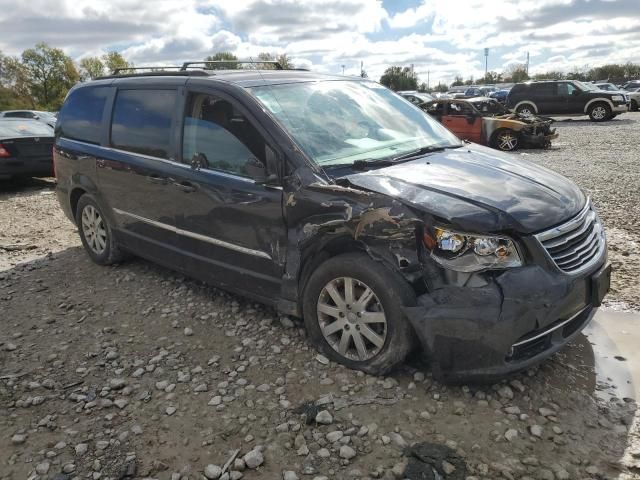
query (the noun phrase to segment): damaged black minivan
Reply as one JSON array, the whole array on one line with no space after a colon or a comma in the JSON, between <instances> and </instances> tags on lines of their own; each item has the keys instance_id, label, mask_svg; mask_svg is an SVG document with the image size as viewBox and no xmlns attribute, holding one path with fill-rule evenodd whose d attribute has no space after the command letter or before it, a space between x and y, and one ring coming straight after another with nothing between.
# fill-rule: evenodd
<instances>
[{"instance_id":1,"label":"damaged black minivan","mask_svg":"<svg viewBox=\"0 0 640 480\"><path fill-rule=\"evenodd\" d=\"M57 121L54 157L59 202L76 226L90 259L102 265L118 262L129 252L273 306L283 313L303 317L310 339L331 360L374 374L383 374L403 361L410 351L419 347L430 360L435 377L449 379L495 377L528 367L560 349L589 322L609 288L610 274L604 230L591 202L575 184L560 175L517 158L462 141L414 105L378 84L367 80L288 70L208 70L185 67L175 72L118 74L78 85L68 95Z\"/></svg>"}]
</instances>

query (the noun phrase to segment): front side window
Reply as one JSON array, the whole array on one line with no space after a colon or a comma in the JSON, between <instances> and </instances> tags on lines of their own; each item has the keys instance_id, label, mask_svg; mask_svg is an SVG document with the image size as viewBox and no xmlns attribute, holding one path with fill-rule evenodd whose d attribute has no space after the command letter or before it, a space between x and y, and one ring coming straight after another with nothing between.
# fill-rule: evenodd
<instances>
[{"instance_id":1,"label":"front side window","mask_svg":"<svg viewBox=\"0 0 640 480\"><path fill-rule=\"evenodd\" d=\"M291 135L306 154L320 166L349 165L358 160L375 161L405 155L422 148L458 147L461 141L427 114L384 87L373 82L354 80L328 80L253 87L250 91Z\"/></svg>"},{"instance_id":2,"label":"front side window","mask_svg":"<svg viewBox=\"0 0 640 480\"><path fill-rule=\"evenodd\" d=\"M57 124L59 130L59 134L63 137L95 144L99 144L101 135L102 123L102 119L107 97L110 91L108 87L85 87L72 91L66 100L59 114L59 120Z\"/></svg>"},{"instance_id":3,"label":"front side window","mask_svg":"<svg viewBox=\"0 0 640 480\"><path fill-rule=\"evenodd\" d=\"M173 117L176 110L176 100L177 96L175 90L120 90L117 95L113 111L111 131L111 144L115 148L165 159L169 158Z\"/></svg>"},{"instance_id":4,"label":"front side window","mask_svg":"<svg viewBox=\"0 0 640 480\"><path fill-rule=\"evenodd\" d=\"M14 118L33 118L34 115L30 112L27 112L19 111L17 112L9 112L5 113L5 117Z\"/></svg>"},{"instance_id":5,"label":"front side window","mask_svg":"<svg viewBox=\"0 0 640 480\"><path fill-rule=\"evenodd\" d=\"M249 158L254 157L265 164L265 153L266 145L264 139L250 121L227 100L204 94L191 94L189 99L184 123L183 140L183 161L189 163L196 157L199 159L201 168L206 168L244 176L248 176L245 168Z\"/></svg>"}]
</instances>

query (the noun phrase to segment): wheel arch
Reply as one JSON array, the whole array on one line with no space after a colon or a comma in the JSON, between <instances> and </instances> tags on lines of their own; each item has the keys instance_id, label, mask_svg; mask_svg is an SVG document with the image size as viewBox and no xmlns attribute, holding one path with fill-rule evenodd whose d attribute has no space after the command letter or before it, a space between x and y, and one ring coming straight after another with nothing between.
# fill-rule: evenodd
<instances>
[{"instance_id":1,"label":"wheel arch","mask_svg":"<svg viewBox=\"0 0 640 480\"><path fill-rule=\"evenodd\" d=\"M605 97L598 97L593 99L592 99L587 102L584 108L583 113L587 114L591 106L595 103L607 103L610 108L613 111L614 106L612 101L609 99Z\"/></svg>"}]
</instances>

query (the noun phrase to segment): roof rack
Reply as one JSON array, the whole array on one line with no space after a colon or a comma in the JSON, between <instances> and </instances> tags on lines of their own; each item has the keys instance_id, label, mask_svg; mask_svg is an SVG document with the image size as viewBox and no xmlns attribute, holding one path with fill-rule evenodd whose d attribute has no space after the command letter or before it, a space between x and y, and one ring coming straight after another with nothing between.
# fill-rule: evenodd
<instances>
[{"instance_id":1,"label":"roof rack","mask_svg":"<svg viewBox=\"0 0 640 480\"><path fill-rule=\"evenodd\" d=\"M283 66L278 61L268 60L216 60L214 61L192 61L184 62L180 70L185 71L190 68L194 65L206 65L204 66L213 65L226 65L249 64L267 64L274 65L276 70L284 70Z\"/></svg>"},{"instance_id":2,"label":"roof rack","mask_svg":"<svg viewBox=\"0 0 640 480\"><path fill-rule=\"evenodd\" d=\"M141 70L151 70L151 72L158 71L163 71L181 68L176 66L148 66L144 67L127 67L117 68L113 70L112 75L117 75L125 71L130 71L135 72Z\"/></svg>"}]
</instances>

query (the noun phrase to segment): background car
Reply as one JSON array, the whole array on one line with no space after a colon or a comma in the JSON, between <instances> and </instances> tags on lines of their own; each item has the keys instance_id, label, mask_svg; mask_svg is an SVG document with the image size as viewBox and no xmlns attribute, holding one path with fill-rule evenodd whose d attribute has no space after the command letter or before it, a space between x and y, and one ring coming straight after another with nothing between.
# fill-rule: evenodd
<instances>
[{"instance_id":1,"label":"background car","mask_svg":"<svg viewBox=\"0 0 640 480\"><path fill-rule=\"evenodd\" d=\"M510 89L500 89L502 90L497 90L490 93L489 93L488 97L497 100L500 104L505 104Z\"/></svg>"},{"instance_id":2,"label":"background car","mask_svg":"<svg viewBox=\"0 0 640 480\"><path fill-rule=\"evenodd\" d=\"M413 91L398 91L397 93L405 98L415 105L419 105L425 102L429 102L434 100L434 97L428 94L423 92Z\"/></svg>"},{"instance_id":3,"label":"background car","mask_svg":"<svg viewBox=\"0 0 640 480\"><path fill-rule=\"evenodd\" d=\"M536 114L569 116L574 115L588 115L592 121L597 122L609 120L619 114L627 111L629 99L625 93L615 91L611 92L600 90L595 85L574 80L564 80L560 81L531 81L514 85L507 97L506 107L520 114Z\"/></svg>"},{"instance_id":4,"label":"background car","mask_svg":"<svg viewBox=\"0 0 640 480\"><path fill-rule=\"evenodd\" d=\"M0 118L0 180L20 176L53 176L52 150L54 141L54 132L51 127L35 120L11 118Z\"/></svg>"},{"instance_id":5,"label":"background car","mask_svg":"<svg viewBox=\"0 0 640 480\"><path fill-rule=\"evenodd\" d=\"M53 113L44 111L26 110L9 110L7 111L0 112L0 118L11 118L30 119L34 120L39 121L48 125L52 128L55 128L56 120L56 115Z\"/></svg>"},{"instance_id":6,"label":"background car","mask_svg":"<svg viewBox=\"0 0 640 480\"><path fill-rule=\"evenodd\" d=\"M599 90L610 91L614 91L618 92L623 90L621 88L611 83L605 82L596 82L598 83L594 83L594 86L598 88Z\"/></svg>"},{"instance_id":7,"label":"background car","mask_svg":"<svg viewBox=\"0 0 640 480\"><path fill-rule=\"evenodd\" d=\"M550 126L554 120L532 116L525 116L511 113L495 100L487 97L478 97L471 99L443 99L421 105L424 110L444 125L461 139L467 140L492 147L504 151L511 151L523 146L546 147L550 145L552 139L558 136Z\"/></svg>"},{"instance_id":8,"label":"background car","mask_svg":"<svg viewBox=\"0 0 640 480\"><path fill-rule=\"evenodd\" d=\"M640 88L640 80L633 80L631 81L626 83L620 87L624 90L628 91L632 91L637 89Z\"/></svg>"}]
</instances>

